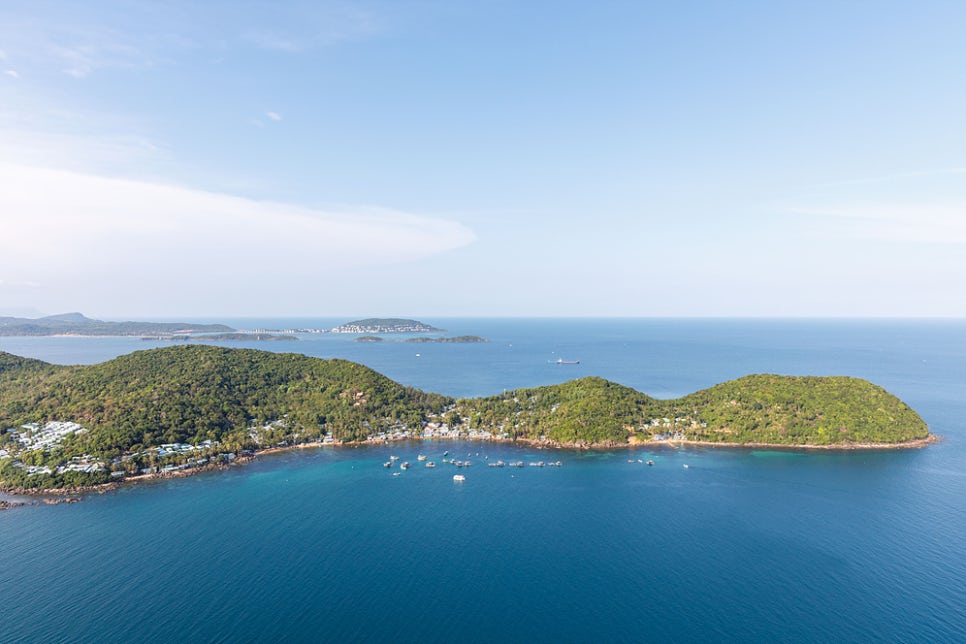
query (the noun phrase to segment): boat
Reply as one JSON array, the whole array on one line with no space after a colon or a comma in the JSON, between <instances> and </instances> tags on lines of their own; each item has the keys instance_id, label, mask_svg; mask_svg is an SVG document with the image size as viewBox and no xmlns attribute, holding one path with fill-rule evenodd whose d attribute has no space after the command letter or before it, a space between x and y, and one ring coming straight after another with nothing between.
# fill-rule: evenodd
<instances>
[{"instance_id":1,"label":"boat","mask_svg":"<svg viewBox=\"0 0 966 644\"><path fill-rule=\"evenodd\" d=\"M654 465L654 461L652 460L647 460L646 463L648 466L652 466Z\"/></svg>"},{"instance_id":2,"label":"boat","mask_svg":"<svg viewBox=\"0 0 966 644\"><path fill-rule=\"evenodd\" d=\"M435 468L436 466L435 462L431 461L427 461L425 465L426 468Z\"/></svg>"},{"instance_id":3,"label":"boat","mask_svg":"<svg viewBox=\"0 0 966 644\"><path fill-rule=\"evenodd\" d=\"M387 468L391 468L392 466L392 461L388 461L384 463L384 467Z\"/></svg>"},{"instance_id":4,"label":"boat","mask_svg":"<svg viewBox=\"0 0 966 644\"><path fill-rule=\"evenodd\" d=\"M405 470L409 468L410 466L409 462L403 462L400 467L401 469Z\"/></svg>"},{"instance_id":5,"label":"boat","mask_svg":"<svg viewBox=\"0 0 966 644\"><path fill-rule=\"evenodd\" d=\"M389 457L391 461L394 461L399 459L399 457L394 455L392 455Z\"/></svg>"},{"instance_id":6,"label":"boat","mask_svg":"<svg viewBox=\"0 0 966 644\"><path fill-rule=\"evenodd\" d=\"M689 467L689 465L685 463L684 465L683 463L683 468L686 469L690 468Z\"/></svg>"},{"instance_id":7,"label":"boat","mask_svg":"<svg viewBox=\"0 0 966 644\"><path fill-rule=\"evenodd\" d=\"M558 359L555 364L562 365L574 365L581 364L579 360L570 361L566 360L561 359L563 358L558 358Z\"/></svg>"},{"instance_id":8,"label":"boat","mask_svg":"<svg viewBox=\"0 0 966 644\"><path fill-rule=\"evenodd\" d=\"M453 476L453 480L456 482L461 482L465 481L465 476L460 474L457 474Z\"/></svg>"},{"instance_id":9,"label":"boat","mask_svg":"<svg viewBox=\"0 0 966 644\"><path fill-rule=\"evenodd\" d=\"M422 454L420 454L417 456L417 460L420 461L425 461L427 458L427 456Z\"/></svg>"}]
</instances>

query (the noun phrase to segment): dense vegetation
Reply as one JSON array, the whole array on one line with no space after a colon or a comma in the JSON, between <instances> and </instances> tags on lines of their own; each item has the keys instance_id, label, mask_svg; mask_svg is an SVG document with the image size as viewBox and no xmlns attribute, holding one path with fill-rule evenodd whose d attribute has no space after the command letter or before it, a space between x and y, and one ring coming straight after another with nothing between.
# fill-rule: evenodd
<instances>
[{"instance_id":1,"label":"dense vegetation","mask_svg":"<svg viewBox=\"0 0 966 644\"><path fill-rule=\"evenodd\" d=\"M844 443L897 443L928 437L928 428L917 413L900 400L880 387L861 379L845 377L793 377L769 375L749 375L669 402L669 415L697 417L708 426L689 433L694 439L721 442L758 442L798 445L828 445Z\"/></svg>"},{"instance_id":2,"label":"dense vegetation","mask_svg":"<svg viewBox=\"0 0 966 644\"><path fill-rule=\"evenodd\" d=\"M595 377L588 377L557 385L511 391L499 396L460 400L458 410L461 415L468 418L471 427L501 431L514 438L547 439L564 443L589 443L593 444L626 443L643 421L659 411L661 402L635 390Z\"/></svg>"},{"instance_id":3,"label":"dense vegetation","mask_svg":"<svg viewBox=\"0 0 966 644\"><path fill-rule=\"evenodd\" d=\"M928 428L916 412L887 391L862 379L844 377L799 377L768 375L750 375L674 400L659 400L599 378L584 378L559 385L512 391L500 396L459 401L459 410L477 427L500 427L512 437L536 439L542 437L565 443L624 443L661 436L685 440L730 443L764 443L795 446L819 446L859 444L896 444L929 437Z\"/></svg>"},{"instance_id":4,"label":"dense vegetation","mask_svg":"<svg viewBox=\"0 0 966 644\"><path fill-rule=\"evenodd\" d=\"M181 345L129 354L101 364L86 366L57 366L0 352L0 449L9 448L26 466L65 465L71 457L90 455L137 472L162 444L213 442L206 455L283 444L314 441L327 434L336 441L352 441L405 428L418 433L429 420L493 435L574 444L626 444L656 437L741 444L754 442L787 445L841 445L871 443L901 443L928 437L928 427L912 409L881 388L863 380L841 377L790 377L754 374L673 400L660 400L594 376L551 386L514 390L495 397L456 400L402 386L358 363L244 349ZM56 449L20 450L13 432L32 422L41 425L49 421L79 422L87 431L69 434ZM64 486L82 481L95 482L109 475L104 472L86 475L68 471L53 477L30 476L11 465L12 458L0 458L0 483Z\"/></svg>"},{"instance_id":5,"label":"dense vegetation","mask_svg":"<svg viewBox=\"0 0 966 644\"><path fill-rule=\"evenodd\" d=\"M445 397L404 387L365 367L345 360L323 360L300 355L206 346L182 345L132 353L101 364L76 367L59 367L0 353L0 429L50 421L73 421L89 429L87 433L69 436L50 459L40 454L33 455L31 464L57 463L81 454L115 457L168 443L199 443L207 440L219 442L222 451L315 440L328 431L336 440L362 440L370 434L397 426L421 427L429 415L440 413L450 401ZM252 428L263 428L256 443Z\"/></svg>"}]
</instances>

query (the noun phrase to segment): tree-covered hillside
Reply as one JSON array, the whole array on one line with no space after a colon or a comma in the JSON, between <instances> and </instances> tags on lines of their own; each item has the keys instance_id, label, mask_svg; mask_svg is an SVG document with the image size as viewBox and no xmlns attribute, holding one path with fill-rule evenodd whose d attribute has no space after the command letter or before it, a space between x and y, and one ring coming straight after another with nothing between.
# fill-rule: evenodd
<instances>
[{"instance_id":1,"label":"tree-covered hillside","mask_svg":"<svg viewBox=\"0 0 966 644\"><path fill-rule=\"evenodd\" d=\"M720 442L758 442L793 445L828 445L844 443L897 443L928 437L928 428L919 415L899 399L882 388L862 379L846 377L794 377L770 375L750 375L709 388L670 402L670 415L698 417L707 427L697 428L689 434L693 439Z\"/></svg>"},{"instance_id":2,"label":"tree-covered hillside","mask_svg":"<svg viewBox=\"0 0 966 644\"><path fill-rule=\"evenodd\" d=\"M799 377L768 375L750 375L674 400L659 400L599 378L584 378L559 385L511 391L501 396L459 401L459 411L477 427L500 428L513 437L537 439L542 436L563 443L624 443L655 438L730 443L765 443L794 446L814 446L901 443L929 437L928 427L915 411L887 391L862 379L846 377Z\"/></svg>"},{"instance_id":3,"label":"tree-covered hillside","mask_svg":"<svg viewBox=\"0 0 966 644\"><path fill-rule=\"evenodd\" d=\"M516 390L498 396L459 400L404 387L364 366L343 360L326 360L300 355L210 346L180 345L129 354L94 366L57 366L0 352L0 485L51 487L103 480L107 477L200 463L242 450L321 440L352 441L385 436L421 436L427 422L446 435L486 435L581 445L616 445L659 439L808 446L867 444L898 444L929 437L928 427L912 409L882 388L855 378L751 375L673 400L658 400L627 387L592 376L556 385Z\"/></svg>"},{"instance_id":4,"label":"tree-covered hillside","mask_svg":"<svg viewBox=\"0 0 966 644\"><path fill-rule=\"evenodd\" d=\"M0 428L52 421L78 422L90 431L81 439L74 440L76 449L96 452L139 449L160 444L212 440L244 443L249 427L285 419L285 425L305 436L316 436L326 430L339 440L357 440L397 422L419 426L428 414L437 413L449 402L446 397L406 388L361 365L341 360L323 360L300 355L206 346L176 346L132 353L97 365L77 367L57 367L0 353Z\"/></svg>"},{"instance_id":5,"label":"tree-covered hillside","mask_svg":"<svg viewBox=\"0 0 966 644\"><path fill-rule=\"evenodd\" d=\"M597 377L587 377L557 385L511 391L499 396L459 400L459 414L469 419L472 427L501 431L514 438L538 439L542 437L562 443L579 443L602 444L627 442L629 436L634 435L643 421L655 414L660 407L659 401L637 391Z\"/></svg>"}]
</instances>

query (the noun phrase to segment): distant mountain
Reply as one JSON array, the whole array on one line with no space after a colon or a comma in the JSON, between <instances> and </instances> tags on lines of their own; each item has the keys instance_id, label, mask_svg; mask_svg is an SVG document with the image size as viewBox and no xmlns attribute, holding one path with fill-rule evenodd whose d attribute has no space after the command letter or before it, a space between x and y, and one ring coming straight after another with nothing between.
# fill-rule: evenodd
<instances>
[{"instance_id":1,"label":"distant mountain","mask_svg":"<svg viewBox=\"0 0 966 644\"><path fill-rule=\"evenodd\" d=\"M220 324L199 324L180 322L171 323L139 322L126 321L122 322L102 321L89 318L78 312L72 312L33 319L16 317L0 317L0 336L40 336L63 335L118 336L131 336L149 334L163 335L179 333L228 333L236 330Z\"/></svg>"},{"instance_id":2,"label":"distant mountain","mask_svg":"<svg viewBox=\"0 0 966 644\"><path fill-rule=\"evenodd\" d=\"M382 333L419 333L442 332L446 330L440 329L416 320L395 318L369 318L349 322L332 329L333 333L369 334Z\"/></svg>"}]
</instances>

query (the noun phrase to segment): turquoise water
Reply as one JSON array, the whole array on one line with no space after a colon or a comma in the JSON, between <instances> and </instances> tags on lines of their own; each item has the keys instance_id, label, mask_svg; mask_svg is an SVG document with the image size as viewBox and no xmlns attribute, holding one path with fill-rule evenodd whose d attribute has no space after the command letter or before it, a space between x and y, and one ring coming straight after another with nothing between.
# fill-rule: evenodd
<instances>
[{"instance_id":1,"label":"turquoise water","mask_svg":"<svg viewBox=\"0 0 966 644\"><path fill-rule=\"evenodd\" d=\"M966 636L966 429L966 322L446 320L442 327L492 338L488 345L359 344L340 336L310 337L299 343L251 345L361 361L402 382L452 395L479 395L595 374L662 396L675 396L749 372L845 374L865 377L891 390L916 408L944 442L911 451L807 453L744 449L616 450L600 452L545 451L501 445L443 442L359 448L317 448L273 455L227 472L133 486L72 505L29 507L0 513L0 641L171 641L378 640L479 641L963 641ZM0 339L0 350L62 362L92 362L151 345L135 339ZM439 459L444 449L474 461L463 484L454 483L450 467L419 468L418 452ZM562 460L561 468L488 468L485 460ZM391 453L412 461L415 467L395 478L381 466ZM557 366L555 358L580 359L581 365ZM654 468L635 462L653 457Z\"/></svg>"}]
</instances>

